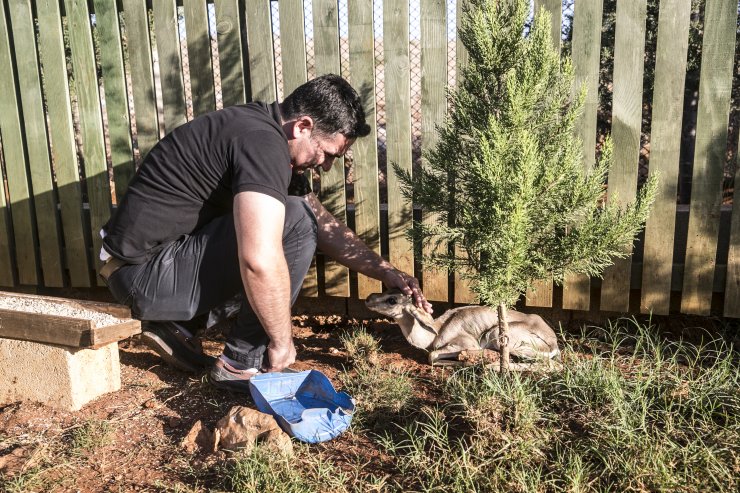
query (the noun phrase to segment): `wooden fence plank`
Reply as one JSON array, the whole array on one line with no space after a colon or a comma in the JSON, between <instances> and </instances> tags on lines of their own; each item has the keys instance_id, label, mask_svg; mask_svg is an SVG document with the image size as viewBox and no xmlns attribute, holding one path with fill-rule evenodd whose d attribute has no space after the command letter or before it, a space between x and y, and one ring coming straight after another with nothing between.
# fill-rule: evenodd
<instances>
[{"instance_id":1,"label":"wooden fence plank","mask_svg":"<svg viewBox=\"0 0 740 493\"><path fill-rule=\"evenodd\" d=\"M14 287L15 283L14 276L14 260L12 254L12 238L8 228L10 221L10 213L7 200L5 194L5 187L0 187L0 286L7 287ZM0 166L0 179L4 184L5 178L2 166ZM0 144L0 163L2 163L2 147Z\"/></svg>"},{"instance_id":2,"label":"wooden fence plank","mask_svg":"<svg viewBox=\"0 0 740 493\"><path fill-rule=\"evenodd\" d=\"M263 0L246 0L246 24L251 94L249 100L256 101L273 102L276 98L276 89L272 34L271 29L270 10Z\"/></svg>"},{"instance_id":3,"label":"wooden fence plank","mask_svg":"<svg viewBox=\"0 0 740 493\"><path fill-rule=\"evenodd\" d=\"M136 125L136 139L139 151L139 158L143 159L159 139L159 129L155 95L153 67L146 0L123 0L123 4L128 47L129 67L133 96L135 121Z\"/></svg>"},{"instance_id":4,"label":"wooden fence plank","mask_svg":"<svg viewBox=\"0 0 740 493\"><path fill-rule=\"evenodd\" d=\"M454 287L453 302L458 303L471 304L478 303L478 297L472 289L472 282L462 278L460 269L454 273ZM461 41L459 35L456 37L456 53L455 70L456 84L460 83L464 76L463 72L468 63L469 56L465 47ZM458 0L456 6L456 20L459 27L468 6L468 0ZM460 245L454 245L456 255L461 256L466 255Z\"/></svg>"},{"instance_id":5,"label":"wooden fence plank","mask_svg":"<svg viewBox=\"0 0 740 493\"><path fill-rule=\"evenodd\" d=\"M300 85L306 82L307 78L306 43L305 37L303 0L279 0L280 37L281 49L283 93L285 97ZM312 297L317 297L319 293L318 276L315 257L304 279L301 291L301 296ZM312 176L309 170L307 176Z\"/></svg>"},{"instance_id":6,"label":"wooden fence plank","mask_svg":"<svg viewBox=\"0 0 740 493\"><path fill-rule=\"evenodd\" d=\"M111 192L105 156L104 138L94 52L91 33L90 18L87 2L83 0L65 0L65 9L68 21L71 55L75 84L75 91L80 121L80 139L83 146L79 150L85 173L85 181L90 211L91 234L93 242L93 256L97 259L102 243L98 233L110 217L111 209ZM98 279L98 285L104 285L102 279ZM96 261L96 265L100 267L100 262Z\"/></svg>"},{"instance_id":7,"label":"wooden fence plank","mask_svg":"<svg viewBox=\"0 0 740 493\"><path fill-rule=\"evenodd\" d=\"M594 0L585 2L578 2L574 7L572 54L575 75L574 86L574 91L578 91L585 85L587 93L577 131L583 143L583 156L584 172L590 170L595 162L596 122L598 103L598 93L601 29L603 9L603 0ZM590 279L586 276L568 276L563 287L563 309L588 310L590 306Z\"/></svg>"},{"instance_id":8,"label":"wooden fence plank","mask_svg":"<svg viewBox=\"0 0 740 493\"><path fill-rule=\"evenodd\" d=\"M368 136L358 139L353 146L355 225L355 231L371 249L380 254L379 184L378 177L377 126L375 84L375 62L373 27L373 9L372 0L349 0L348 5L349 60L353 86L361 96L366 118L371 130ZM358 297L362 299L373 293L382 290L381 282L358 273Z\"/></svg>"},{"instance_id":9,"label":"wooden fence plank","mask_svg":"<svg viewBox=\"0 0 740 493\"><path fill-rule=\"evenodd\" d=\"M14 272L14 268L15 264L13 256L12 243L12 236L9 228L11 220L10 215L9 201L6 197L6 193L5 186L0 187L0 286L9 287L14 287L15 283ZM0 138L0 181L5 184L6 180L4 171L2 141ZM2 70L2 56L0 53L0 70ZM2 50L2 42L0 39L0 50ZM0 13L4 14L0 7ZM0 29L0 36L2 34L1 27ZM0 97L0 105L2 104Z\"/></svg>"},{"instance_id":10,"label":"wooden fence plank","mask_svg":"<svg viewBox=\"0 0 740 493\"><path fill-rule=\"evenodd\" d=\"M540 9L545 9L551 15L551 39L553 47L559 53L561 49L561 41L562 9L561 0L535 0L535 15L539 15ZM526 291L526 306L551 307L553 303L553 286L551 280L539 280L534 283L531 289Z\"/></svg>"},{"instance_id":11,"label":"wooden fence plank","mask_svg":"<svg viewBox=\"0 0 740 493\"><path fill-rule=\"evenodd\" d=\"M99 35L100 53L100 60L103 76L105 99L105 106L108 124L108 131L111 150L111 158L114 174L116 203L120 201L124 194L131 179L135 173L135 165L133 157L133 145L131 135L131 128L122 53L122 47L118 11L115 0L95 0L94 4L97 30Z\"/></svg>"},{"instance_id":12,"label":"wooden fence plank","mask_svg":"<svg viewBox=\"0 0 740 493\"><path fill-rule=\"evenodd\" d=\"M62 268L61 249L56 201L51 173L51 167L42 96L39 66L36 57L37 49L30 0L13 0L8 2L12 26L16 60L24 60L16 66L21 99L23 130L27 146L27 155L33 194L33 199L38 235L39 249L44 285L51 287L60 287L64 285Z\"/></svg>"},{"instance_id":13,"label":"wooden fence plank","mask_svg":"<svg viewBox=\"0 0 740 493\"><path fill-rule=\"evenodd\" d=\"M81 190L78 165L74 139L74 134L61 19L59 4L57 0L39 0L37 5L38 24L45 27L39 30L40 57L43 70L52 157L60 206L65 248L66 265L69 272L71 285L75 287L90 287L89 241L85 232L87 226L84 221Z\"/></svg>"},{"instance_id":14,"label":"wooden fence plank","mask_svg":"<svg viewBox=\"0 0 740 493\"><path fill-rule=\"evenodd\" d=\"M400 194L400 182L393 166L394 164L407 171L412 172L411 115L410 101L409 14L408 2L401 0L385 0L383 6L383 32L386 124L388 212L389 260L397 268L408 273L414 273L414 259L412 242L406 237L406 233L412 226L412 203Z\"/></svg>"},{"instance_id":15,"label":"wooden fence plank","mask_svg":"<svg viewBox=\"0 0 740 493\"><path fill-rule=\"evenodd\" d=\"M287 96L300 85L306 82L307 78L306 55L306 46L304 28L304 21L303 0L279 0L280 36L283 83L283 94Z\"/></svg>"},{"instance_id":16,"label":"wooden fence plank","mask_svg":"<svg viewBox=\"0 0 740 493\"><path fill-rule=\"evenodd\" d=\"M5 186L0 192L0 286L11 287L15 287L13 254L11 243L13 238L8 227L10 223L10 210L8 207L8 202L5 197ZM0 167L0 180L5 181L5 175ZM2 146L0 146L0 162L2 162Z\"/></svg>"},{"instance_id":17,"label":"wooden fence plank","mask_svg":"<svg viewBox=\"0 0 740 493\"><path fill-rule=\"evenodd\" d=\"M20 284L33 285L38 283L35 241L29 184L26 168L26 158L24 149L19 110L20 107L15 80L15 71L11 55L9 31L6 21L5 3L0 1L0 85L3 89L0 93L0 130L7 176L9 200L14 234L14 246Z\"/></svg>"},{"instance_id":18,"label":"wooden fence plank","mask_svg":"<svg viewBox=\"0 0 740 493\"><path fill-rule=\"evenodd\" d=\"M211 42L209 32L209 17L205 0L183 0L185 18L188 58L190 70L191 92L193 103L193 115L197 116L215 110L215 96L211 52Z\"/></svg>"},{"instance_id":19,"label":"wooden fence plank","mask_svg":"<svg viewBox=\"0 0 740 493\"><path fill-rule=\"evenodd\" d=\"M317 76L329 73L340 74L340 68L338 14L338 6L336 0L313 0L313 13L315 68ZM329 172L322 172L320 198L324 206L339 220L346 223L346 205L344 159L338 159ZM324 273L326 295L349 297L349 272L347 268L330 259L326 259Z\"/></svg>"},{"instance_id":20,"label":"wooden fence plank","mask_svg":"<svg viewBox=\"0 0 740 493\"><path fill-rule=\"evenodd\" d=\"M216 0L215 6L219 64L221 83L221 89L224 107L245 103L246 99L244 80L244 55L242 49L242 37L240 27L239 0Z\"/></svg>"},{"instance_id":21,"label":"wooden fence plank","mask_svg":"<svg viewBox=\"0 0 740 493\"><path fill-rule=\"evenodd\" d=\"M608 200L624 206L636 198L640 146L641 142L642 107L647 0L623 0L617 4L616 19L613 84L612 134L614 145L614 162L608 177ZM601 310L627 312L629 308L630 278L632 261L631 256L624 259L615 259L614 264L604 271L601 289ZM631 244L626 250L631 255L633 248Z\"/></svg>"},{"instance_id":22,"label":"wooden fence plank","mask_svg":"<svg viewBox=\"0 0 740 493\"><path fill-rule=\"evenodd\" d=\"M726 275L724 305L723 315L727 317L740 318L740 194L733 196L733 205L731 221L730 240ZM740 163L736 154L735 173L735 183L740 183ZM738 144L740 144L740 132L738 135Z\"/></svg>"},{"instance_id":23,"label":"wooden fence plank","mask_svg":"<svg viewBox=\"0 0 740 493\"><path fill-rule=\"evenodd\" d=\"M446 98L448 45L447 32L447 8L445 0L421 0L421 78L422 160L422 166L428 166L425 153L434 148L438 141L437 125L443 125L447 112L447 103ZM431 301L448 302L448 271L425 269L422 273L424 296ZM445 242L436 248L424 246L423 255L430 255L441 249L446 252L448 247ZM438 220L437 215L422 211L424 223L435 224Z\"/></svg>"},{"instance_id":24,"label":"wooden fence plank","mask_svg":"<svg viewBox=\"0 0 740 493\"><path fill-rule=\"evenodd\" d=\"M732 72L734 56L738 5L736 0L707 0L705 11L699 101L696 129L696 139L692 181L689 223L681 307L683 313L709 315L711 302L722 195L721 191L726 150L731 91L733 76Z\"/></svg>"},{"instance_id":25,"label":"wooden fence plank","mask_svg":"<svg viewBox=\"0 0 740 493\"><path fill-rule=\"evenodd\" d=\"M676 205L685 79L691 8L691 3L684 0L661 0L659 15L651 129L651 149L649 169L650 173L659 173L657 198L646 223L641 291L641 313L651 312L662 315L669 313L676 215Z\"/></svg>"},{"instance_id":26,"label":"wooden fence plank","mask_svg":"<svg viewBox=\"0 0 740 493\"><path fill-rule=\"evenodd\" d=\"M183 73L179 34L176 0L159 0L152 3L153 10L154 26L159 66L159 75L161 84L164 124L165 134L170 132L187 121L187 113L184 88Z\"/></svg>"}]
</instances>

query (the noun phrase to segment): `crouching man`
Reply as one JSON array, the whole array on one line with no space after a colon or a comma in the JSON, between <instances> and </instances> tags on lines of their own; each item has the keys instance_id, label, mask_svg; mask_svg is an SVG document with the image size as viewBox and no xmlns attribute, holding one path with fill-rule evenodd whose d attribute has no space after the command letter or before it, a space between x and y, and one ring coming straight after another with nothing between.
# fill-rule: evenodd
<instances>
[{"instance_id":1,"label":"crouching man","mask_svg":"<svg viewBox=\"0 0 740 493\"><path fill-rule=\"evenodd\" d=\"M151 150L144 160L115 213L103 229L102 275L116 300L131 307L133 315L144 322L142 339L169 364L194 373L210 366L210 380L215 386L248 393L248 379L260 371L279 371L294 363L296 355L291 328L291 311L316 248L342 264L413 296L417 306L431 312L415 278L394 268L365 245L352 231L333 217L316 199L303 172L308 169L328 171L336 159L344 155L357 138L365 137L370 132L358 94L343 78L328 74L301 85L280 104L255 102L208 113L172 131ZM241 292L244 300L221 356L214 360L205 356L193 339L194 332L204 327L209 312Z\"/></svg>"}]
</instances>

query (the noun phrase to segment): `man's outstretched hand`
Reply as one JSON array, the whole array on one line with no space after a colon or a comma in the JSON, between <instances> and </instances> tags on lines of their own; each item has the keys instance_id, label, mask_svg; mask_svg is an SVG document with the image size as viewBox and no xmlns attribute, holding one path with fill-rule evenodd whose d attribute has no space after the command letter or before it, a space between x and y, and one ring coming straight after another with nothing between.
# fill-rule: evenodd
<instances>
[{"instance_id":1,"label":"man's outstretched hand","mask_svg":"<svg viewBox=\"0 0 740 493\"><path fill-rule=\"evenodd\" d=\"M296 361L296 350L292 340L289 343L278 345L269 344L267 350L267 357L264 365L262 369L263 372L278 372L288 367Z\"/></svg>"},{"instance_id":2,"label":"man's outstretched hand","mask_svg":"<svg viewBox=\"0 0 740 493\"><path fill-rule=\"evenodd\" d=\"M432 305L425 298L420 288L418 280L415 277L397 269L393 268L385 272L382 280L388 288L399 288L404 294L413 296L415 305L419 308L424 310L429 314L433 313Z\"/></svg>"}]
</instances>

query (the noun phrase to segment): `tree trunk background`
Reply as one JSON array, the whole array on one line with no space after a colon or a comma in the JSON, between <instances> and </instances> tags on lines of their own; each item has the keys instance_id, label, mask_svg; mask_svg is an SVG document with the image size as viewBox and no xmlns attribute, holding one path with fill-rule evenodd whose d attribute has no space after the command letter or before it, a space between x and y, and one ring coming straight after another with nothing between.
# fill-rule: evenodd
<instances>
[{"instance_id":1,"label":"tree trunk background","mask_svg":"<svg viewBox=\"0 0 740 493\"><path fill-rule=\"evenodd\" d=\"M499 343L501 355L500 366L502 372L508 372L510 359L509 350L509 336L508 313L508 309L505 303L500 303L498 307L499 329Z\"/></svg>"}]
</instances>

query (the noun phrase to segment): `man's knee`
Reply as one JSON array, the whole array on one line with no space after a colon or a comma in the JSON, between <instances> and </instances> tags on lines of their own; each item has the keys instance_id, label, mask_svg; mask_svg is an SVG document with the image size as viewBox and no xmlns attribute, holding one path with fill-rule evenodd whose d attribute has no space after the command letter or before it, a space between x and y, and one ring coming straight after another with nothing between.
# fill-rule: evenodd
<instances>
[{"instance_id":1,"label":"man's knee","mask_svg":"<svg viewBox=\"0 0 740 493\"><path fill-rule=\"evenodd\" d=\"M286 202L286 213L284 229L284 242L290 241L294 238L300 238L303 245L308 248L312 245L315 248L317 240L317 222L314 214L304 199L294 196L288 196Z\"/></svg>"}]
</instances>

